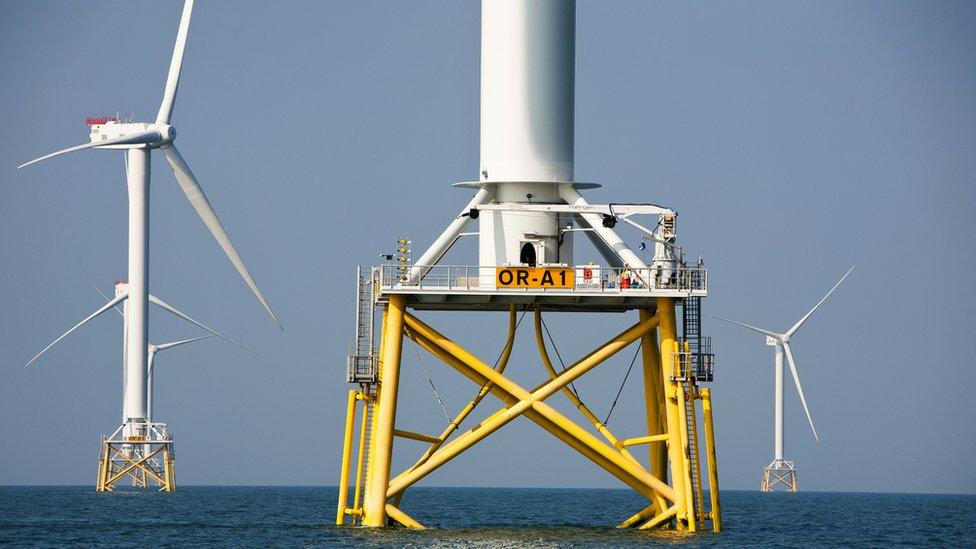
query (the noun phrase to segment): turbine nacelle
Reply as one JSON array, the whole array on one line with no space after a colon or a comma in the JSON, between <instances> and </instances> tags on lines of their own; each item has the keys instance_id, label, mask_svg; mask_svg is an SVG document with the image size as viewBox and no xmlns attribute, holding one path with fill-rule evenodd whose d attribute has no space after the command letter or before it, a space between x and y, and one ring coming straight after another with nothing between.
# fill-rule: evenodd
<instances>
[{"instance_id":1,"label":"turbine nacelle","mask_svg":"<svg viewBox=\"0 0 976 549\"><path fill-rule=\"evenodd\" d=\"M97 120L107 120L103 123L91 124L90 140L96 148L117 149L134 148L144 146L152 148L158 148L170 144L175 140L177 133L174 127L165 123L120 122L110 118ZM131 139L135 140L122 144L108 144L100 147L101 142L116 142Z\"/></svg>"}]
</instances>

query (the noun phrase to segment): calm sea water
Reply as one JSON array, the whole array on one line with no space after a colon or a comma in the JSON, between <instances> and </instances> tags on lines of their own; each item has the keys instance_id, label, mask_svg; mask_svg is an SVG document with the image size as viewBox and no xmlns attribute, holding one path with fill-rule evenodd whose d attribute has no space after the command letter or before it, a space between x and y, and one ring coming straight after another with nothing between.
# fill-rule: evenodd
<instances>
[{"instance_id":1,"label":"calm sea water","mask_svg":"<svg viewBox=\"0 0 976 549\"><path fill-rule=\"evenodd\" d=\"M728 491L722 493L726 532L719 534L682 535L671 532L638 532L611 528L644 505L639 497L626 490L415 488L408 493L401 507L430 528L424 531L393 529L372 530L333 526L337 490L324 487L184 487L174 494L129 490L99 495L90 487L1 487L0 492L0 545L27 546L250 546L485 547L632 546L653 544L707 546L762 546L788 547L874 546L976 547L976 496L826 493L774 494Z\"/></svg>"}]
</instances>

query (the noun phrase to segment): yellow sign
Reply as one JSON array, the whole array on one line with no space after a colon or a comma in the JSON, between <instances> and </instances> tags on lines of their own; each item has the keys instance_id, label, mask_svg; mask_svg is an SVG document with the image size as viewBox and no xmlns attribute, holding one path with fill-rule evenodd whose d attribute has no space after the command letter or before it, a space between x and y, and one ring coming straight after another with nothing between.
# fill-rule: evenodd
<instances>
[{"instance_id":1,"label":"yellow sign","mask_svg":"<svg viewBox=\"0 0 976 549\"><path fill-rule=\"evenodd\" d=\"M127 437L127 441L132 442L143 442L147 441L147 437L142 435L132 435Z\"/></svg>"},{"instance_id":2,"label":"yellow sign","mask_svg":"<svg viewBox=\"0 0 976 549\"><path fill-rule=\"evenodd\" d=\"M572 268L532 268L510 267L496 267L496 288L559 288L570 289L574 287L574 273Z\"/></svg>"}]
</instances>

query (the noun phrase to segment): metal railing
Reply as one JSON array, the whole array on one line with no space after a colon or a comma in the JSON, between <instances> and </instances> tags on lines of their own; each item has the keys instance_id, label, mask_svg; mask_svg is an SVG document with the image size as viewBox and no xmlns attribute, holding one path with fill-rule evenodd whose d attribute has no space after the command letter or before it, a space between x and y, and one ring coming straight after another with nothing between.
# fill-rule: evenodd
<instances>
[{"instance_id":1,"label":"metal railing","mask_svg":"<svg viewBox=\"0 0 976 549\"><path fill-rule=\"evenodd\" d=\"M377 382L378 372L377 356L373 355L367 355L351 354L347 356L347 382L352 383L373 383Z\"/></svg>"},{"instance_id":2,"label":"metal railing","mask_svg":"<svg viewBox=\"0 0 976 549\"><path fill-rule=\"evenodd\" d=\"M682 381L695 380L703 382L711 382L714 377L715 354L709 353L696 353L688 351L672 352L672 368L671 377L672 381Z\"/></svg>"},{"instance_id":3,"label":"metal railing","mask_svg":"<svg viewBox=\"0 0 976 549\"><path fill-rule=\"evenodd\" d=\"M105 441L119 443L148 443L171 442L172 438L169 432L167 423L155 422L132 422L132 423L120 425L112 434L103 438ZM133 430L143 434L132 436L123 436L123 431L127 425Z\"/></svg>"},{"instance_id":4,"label":"metal railing","mask_svg":"<svg viewBox=\"0 0 976 549\"><path fill-rule=\"evenodd\" d=\"M418 264L405 269L398 265L388 264L372 268L378 277L381 290L414 289L424 290L513 292L568 291L592 293L638 294L664 290L674 290L684 292L708 292L708 273L705 267L643 268L618 268L589 265L585 266L541 265L540 268L573 269L573 285L569 287L523 287L501 286L496 281L496 266L446 265L423 266ZM525 269L521 266L502 266L509 269Z\"/></svg>"}]
</instances>

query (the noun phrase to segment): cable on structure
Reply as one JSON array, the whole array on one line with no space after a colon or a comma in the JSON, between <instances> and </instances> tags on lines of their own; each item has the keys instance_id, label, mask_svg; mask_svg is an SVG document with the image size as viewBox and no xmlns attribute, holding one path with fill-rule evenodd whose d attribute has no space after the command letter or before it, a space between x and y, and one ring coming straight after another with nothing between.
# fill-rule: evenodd
<instances>
[{"instance_id":1,"label":"cable on structure","mask_svg":"<svg viewBox=\"0 0 976 549\"><path fill-rule=\"evenodd\" d=\"M411 338L416 355L418 359L418 362L426 378L432 389L434 397L445 416L450 423L451 418L447 411L443 401L439 394L433 381L425 365L419 352L419 348L416 342Z\"/></svg>"},{"instance_id":2,"label":"cable on structure","mask_svg":"<svg viewBox=\"0 0 976 549\"><path fill-rule=\"evenodd\" d=\"M540 317L542 325L548 337L562 369L561 373L565 372L567 369L547 325L545 322L544 317ZM577 390L571 381L569 384L570 389L576 397L582 401Z\"/></svg>"},{"instance_id":3,"label":"cable on structure","mask_svg":"<svg viewBox=\"0 0 976 549\"><path fill-rule=\"evenodd\" d=\"M640 352L643 342L642 340L638 346L633 358L627 370L619 388L607 414L606 418L603 422L604 427L607 424L614 409L618 402L620 396L632 369Z\"/></svg>"}]
</instances>

